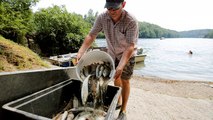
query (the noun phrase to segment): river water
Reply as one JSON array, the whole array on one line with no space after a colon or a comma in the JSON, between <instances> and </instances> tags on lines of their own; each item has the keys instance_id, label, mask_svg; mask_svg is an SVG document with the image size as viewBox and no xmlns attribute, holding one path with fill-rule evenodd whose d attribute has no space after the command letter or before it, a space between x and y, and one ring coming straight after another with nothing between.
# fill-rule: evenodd
<instances>
[{"instance_id":1,"label":"river water","mask_svg":"<svg viewBox=\"0 0 213 120\"><path fill-rule=\"evenodd\" d=\"M139 39L138 42L138 46L142 47L144 50L143 54L146 54L147 56L144 62L145 63L140 63L136 64L134 72L134 74L145 76L159 77L162 78L178 80L188 80L209 81L213 81L213 39L191 38L173 38L171 39L166 39L162 40L158 39ZM106 46L106 42L105 39L97 39L96 44L100 47ZM194 53L192 54L188 54L188 53L190 49Z\"/></svg>"}]
</instances>

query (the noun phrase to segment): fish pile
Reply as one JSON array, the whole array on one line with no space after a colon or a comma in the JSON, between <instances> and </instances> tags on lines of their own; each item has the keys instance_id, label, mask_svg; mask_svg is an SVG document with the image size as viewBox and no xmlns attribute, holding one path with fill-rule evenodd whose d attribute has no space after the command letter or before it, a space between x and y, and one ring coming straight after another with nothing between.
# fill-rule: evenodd
<instances>
[{"instance_id":1,"label":"fish pile","mask_svg":"<svg viewBox=\"0 0 213 120\"><path fill-rule=\"evenodd\" d=\"M93 63L90 65L84 66L80 72L80 76L83 80L84 79L82 86L81 94L82 96L82 102L84 106L87 102L88 96L92 96L92 97L94 104L94 108L96 105L96 103L99 104L102 102L103 98L104 93L106 92L106 88L108 84L110 81L110 76L112 72L111 73L112 67L111 65L110 67L110 63L106 62L99 61L101 62Z\"/></svg>"},{"instance_id":2,"label":"fish pile","mask_svg":"<svg viewBox=\"0 0 213 120\"><path fill-rule=\"evenodd\" d=\"M102 77L105 81L106 80L110 79L112 67L109 62L107 62L99 61L83 67L81 71L80 69L80 75L81 79L85 80L88 75L92 75L96 77L98 79Z\"/></svg>"},{"instance_id":3,"label":"fish pile","mask_svg":"<svg viewBox=\"0 0 213 120\"><path fill-rule=\"evenodd\" d=\"M71 100L70 104L72 104L72 107L68 104L65 110L57 115L52 119L57 120L104 120L104 119L106 115L105 109L104 102L103 103L104 96L107 90L107 86L110 81L110 78L112 73L113 67L109 64L111 63L107 62L99 61L100 62L93 63L89 65L83 67L80 71L80 76L83 81L82 83L81 92L81 103L77 100L77 97L75 97ZM82 106L80 104L84 105Z\"/></svg>"},{"instance_id":4,"label":"fish pile","mask_svg":"<svg viewBox=\"0 0 213 120\"><path fill-rule=\"evenodd\" d=\"M105 117L103 116L106 116L106 112L102 110L96 109L94 109L90 107L79 107L77 108L73 108L63 112L57 114L53 119L54 120L104 120Z\"/></svg>"}]
</instances>

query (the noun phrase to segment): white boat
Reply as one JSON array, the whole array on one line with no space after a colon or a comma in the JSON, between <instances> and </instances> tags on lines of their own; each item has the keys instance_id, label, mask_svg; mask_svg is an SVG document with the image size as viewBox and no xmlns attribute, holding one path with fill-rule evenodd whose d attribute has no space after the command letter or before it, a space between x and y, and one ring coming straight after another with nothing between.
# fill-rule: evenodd
<instances>
[{"instance_id":1,"label":"white boat","mask_svg":"<svg viewBox=\"0 0 213 120\"><path fill-rule=\"evenodd\" d=\"M160 40L164 40L166 38L162 37L161 36Z\"/></svg>"},{"instance_id":2,"label":"white boat","mask_svg":"<svg viewBox=\"0 0 213 120\"><path fill-rule=\"evenodd\" d=\"M135 63L144 62L145 58L147 55L141 54L139 55L135 55Z\"/></svg>"},{"instance_id":3,"label":"white boat","mask_svg":"<svg viewBox=\"0 0 213 120\"><path fill-rule=\"evenodd\" d=\"M143 48L139 47L138 49L137 47L137 54L135 56L135 63L144 62L145 58L147 55L143 54Z\"/></svg>"}]
</instances>

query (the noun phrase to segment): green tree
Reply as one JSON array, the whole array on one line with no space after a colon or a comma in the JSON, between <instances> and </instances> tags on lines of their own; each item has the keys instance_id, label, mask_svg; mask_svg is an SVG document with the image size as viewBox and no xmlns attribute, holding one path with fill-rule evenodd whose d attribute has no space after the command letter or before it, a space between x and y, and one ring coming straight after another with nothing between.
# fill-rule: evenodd
<instances>
[{"instance_id":1,"label":"green tree","mask_svg":"<svg viewBox=\"0 0 213 120\"><path fill-rule=\"evenodd\" d=\"M97 17L98 13L97 11L94 15L94 13L92 9L89 9L88 13L85 15L84 16L84 20L91 24L92 25L93 25Z\"/></svg>"},{"instance_id":2,"label":"green tree","mask_svg":"<svg viewBox=\"0 0 213 120\"><path fill-rule=\"evenodd\" d=\"M36 39L35 40L39 45L43 54L46 56L54 55L63 54L71 52L77 52L77 51L80 47L83 41L85 36L88 32L91 26L89 23L85 22L85 21L82 16L74 13L68 13L65 7L63 6L55 6L45 9L41 9L37 12L35 13L34 18L35 24L37 27Z\"/></svg>"},{"instance_id":3,"label":"green tree","mask_svg":"<svg viewBox=\"0 0 213 120\"><path fill-rule=\"evenodd\" d=\"M33 26L32 18L33 16L32 10L30 8L38 2L38 0L1 0L0 3L0 34L6 38L9 39L13 40L15 42L19 43L26 46L27 40L25 36L25 35L30 33L32 32L34 27Z\"/></svg>"},{"instance_id":4,"label":"green tree","mask_svg":"<svg viewBox=\"0 0 213 120\"><path fill-rule=\"evenodd\" d=\"M166 29L162 28L159 26L145 22L139 22L139 38L159 38L163 37L170 38L179 37L179 33L176 31Z\"/></svg>"},{"instance_id":5,"label":"green tree","mask_svg":"<svg viewBox=\"0 0 213 120\"><path fill-rule=\"evenodd\" d=\"M91 24L91 27L93 25L98 15L98 12L95 13L95 15L92 9L89 9L88 13L85 15L84 16L84 20ZM105 38L105 36L103 32L100 32L97 37L98 38Z\"/></svg>"},{"instance_id":6,"label":"green tree","mask_svg":"<svg viewBox=\"0 0 213 120\"><path fill-rule=\"evenodd\" d=\"M213 30L211 30L206 36L205 34L205 38L213 38Z\"/></svg>"}]
</instances>

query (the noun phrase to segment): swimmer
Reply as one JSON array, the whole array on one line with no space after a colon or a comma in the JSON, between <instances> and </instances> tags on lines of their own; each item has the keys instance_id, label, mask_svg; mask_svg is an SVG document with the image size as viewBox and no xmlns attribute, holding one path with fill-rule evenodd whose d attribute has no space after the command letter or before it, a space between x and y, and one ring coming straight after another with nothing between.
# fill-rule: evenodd
<instances>
[{"instance_id":1,"label":"swimmer","mask_svg":"<svg viewBox=\"0 0 213 120\"><path fill-rule=\"evenodd\" d=\"M189 49L189 54L193 55L192 54L194 53L190 50Z\"/></svg>"}]
</instances>

